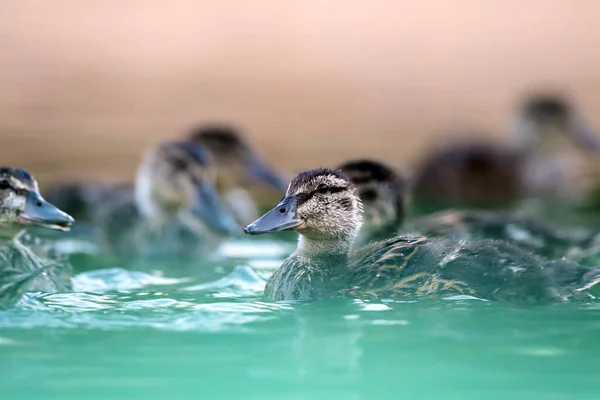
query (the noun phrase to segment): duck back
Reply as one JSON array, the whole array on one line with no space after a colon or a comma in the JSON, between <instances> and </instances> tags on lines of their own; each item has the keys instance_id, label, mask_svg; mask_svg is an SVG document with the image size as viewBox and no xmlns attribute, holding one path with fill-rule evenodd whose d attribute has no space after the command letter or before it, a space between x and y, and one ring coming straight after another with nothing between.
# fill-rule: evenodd
<instances>
[{"instance_id":1,"label":"duck back","mask_svg":"<svg viewBox=\"0 0 600 400\"><path fill-rule=\"evenodd\" d=\"M363 249L356 255L350 268L351 279L345 294L355 297L388 298L407 298L456 295L468 295L489 300L496 300L514 304L539 304L566 300L577 295L582 287L590 270L568 260L548 261L510 243L499 240L458 241L422 238L397 238Z\"/></svg>"}]
</instances>

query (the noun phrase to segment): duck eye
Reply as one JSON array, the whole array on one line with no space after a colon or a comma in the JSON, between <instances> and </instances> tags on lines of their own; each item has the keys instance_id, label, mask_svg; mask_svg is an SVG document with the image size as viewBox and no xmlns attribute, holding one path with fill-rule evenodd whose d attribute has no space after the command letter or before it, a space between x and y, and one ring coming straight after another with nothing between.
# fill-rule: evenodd
<instances>
[{"instance_id":1,"label":"duck eye","mask_svg":"<svg viewBox=\"0 0 600 400\"><path fill-rule=\"evenodd\" d=\"M328 192L328 186L325 184L320 184L319 186L318 184L316 191L323 194Z\"/></svg>"},{"instance_id":2,"label":"duck eye","mask_svg":"<svg viewBox=\"0 0 600 400\"><path fill-rule=\"evenodd\" d=\"M0 190L5 190L10 188L11 187L9 182L6 180L1 180L0 183Z\"/></svg>"}]
</instances>

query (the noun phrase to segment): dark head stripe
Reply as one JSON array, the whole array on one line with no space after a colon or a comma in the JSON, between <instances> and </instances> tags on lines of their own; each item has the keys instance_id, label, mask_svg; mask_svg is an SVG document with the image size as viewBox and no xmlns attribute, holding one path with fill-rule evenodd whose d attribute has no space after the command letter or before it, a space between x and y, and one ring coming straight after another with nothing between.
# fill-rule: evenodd
<instances>
[{"instance_id":1,"label":"dark head stripe","mask_svg":"<svg viewBox=\"0 0 600 400\"><path fill-rule=\"evenodd\" d=\"M33 183L34 181L33 177L25 170L20 168L0 167L0 175L11 175L24 182Z\"/></svg>"},{"instance_id":2,"label":"dark head stripe","mask_svg":"<svg viewBox=\"0 0 600 400\"><path fill-rule=\"evenodd\" d=\"M297 206L298 206L306 202L316 195L318 193L317 189L307 193L298 193L296 196L296 202ZM329 186L328 188L328 192L331 193L338 193L347 190L348 188L347 186L343 187L333 187Z\"/></svg>"},{"instance_id":3,"label":"dark head stripe","mask_svg":"<svg viewBox=\"0 0 600 400\"><path fill-rule=\"evenodd\" d=\"M352 209L352 199L348 197L344 197L346 198L341 199L339 203L342 208L347 211L351 211Z\"/></svg>"},{"instance_id":4,"label":"dark head stripe","mask_svg":"<svg viewBox=\"0 0 600 400\"><path fill-rule=\"evenodd\" d=\"M314 169L308 170L301 172L294 178L290 184L290 189L289 189L292 193L298 190L305 184L311 181L320 176L328 177L329 176L333 176L337 178L346 181L349 185L352 182L349 177L340 170L334 169L320 168L318 169Z\"/></svg>"}]
</instances>

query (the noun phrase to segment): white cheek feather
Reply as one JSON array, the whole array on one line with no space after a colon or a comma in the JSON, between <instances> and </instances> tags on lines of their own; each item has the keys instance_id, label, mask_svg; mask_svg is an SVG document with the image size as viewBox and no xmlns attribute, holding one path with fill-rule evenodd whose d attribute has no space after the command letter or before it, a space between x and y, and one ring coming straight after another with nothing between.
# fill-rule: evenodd
<instances>
[{"instance_id":1,"label":"white cheek feather","mask_svg":"<svg viewBox=\"0 0 600 400\"><path fill-rule=\"evenodd\" d=\"M3 207L6 211L11 217L16 214L19 210L23 210L25 206L26 199L22 196L18 196L14 193L11 192L3 201Z\"/></svg>"}]
</instances>

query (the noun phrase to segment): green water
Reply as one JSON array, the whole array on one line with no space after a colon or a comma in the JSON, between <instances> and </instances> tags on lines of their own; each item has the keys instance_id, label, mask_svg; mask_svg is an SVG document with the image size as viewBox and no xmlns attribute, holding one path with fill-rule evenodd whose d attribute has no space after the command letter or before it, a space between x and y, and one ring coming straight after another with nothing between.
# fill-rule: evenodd
<instances>
[{"instance_id":1,"label":"green water","mask_svg":"<svg viewBox=\"0 0 600 400\"><path fill-rule=\"evenodd\" d=\"M269 303L260 298L265 280L289 250L254 244L234 246L227 251L236 256L202 266L221 277L207 281L202 273L189 277L175 271L158 276L149 271L134 271L117 268L81 273L75 278L76 294L29 294L13 309L0 311L0 399L129 399L134 398L157 399L211 398L220 399L380 399L391 398L448 399L600 399L600 301L583 304L561 304L531 308L519 308L468 298L405 302L339 300L308 303Z\"/></svg>"}]
</instances>

